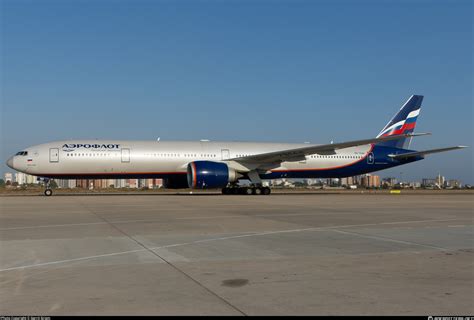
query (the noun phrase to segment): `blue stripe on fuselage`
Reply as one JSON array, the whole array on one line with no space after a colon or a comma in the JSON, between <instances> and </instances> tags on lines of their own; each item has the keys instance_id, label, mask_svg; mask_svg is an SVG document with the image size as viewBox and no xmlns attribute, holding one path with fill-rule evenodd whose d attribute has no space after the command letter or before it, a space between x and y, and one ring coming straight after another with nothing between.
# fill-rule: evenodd
<instances>
[{"instance_id":1,"label":"blue stripe on fuselage","mask_svg":"<svg viewBox=\"0 0 474 320\"><path fill-rule=\"evenodd\" d=\"M349 177L386 169L423 159L423 157L411 158L407 160L396 160L387 156L390 154L400 154L409 152L413 152L413 150L401 149L375 145L372 151L374 158L373 164L367 162L367 155L362 159L354 164L343 167L335 168L311 170L312 169L304 170L286 170L288 171L281 170L267 174L259 175L263 179L292 178L332 178Z\"/></svg>"}]
</instances>

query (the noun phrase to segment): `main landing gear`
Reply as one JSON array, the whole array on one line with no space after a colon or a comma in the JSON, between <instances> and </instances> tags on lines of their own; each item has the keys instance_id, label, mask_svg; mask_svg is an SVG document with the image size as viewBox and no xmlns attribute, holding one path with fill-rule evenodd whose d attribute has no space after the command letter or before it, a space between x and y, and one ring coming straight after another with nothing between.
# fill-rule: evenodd
<instances>
[{"instance_id":1,"label":"main landing gear","mask_svg":"<svg viewBox=\"0 0 474 320\"><path fill-rule=\"evenodd\" d=\"M262 186L262 181L259 174L256 170L252 170L246 174L246 178L251 181L251 185L247 187L241 186L235 182L230 184L222 189L222 194L228 195L232 194L234 195L238 194L245 195L269 195L271 192L271 188Z\"/></svg>"},{"instance_id":2,"label":"main landing gear","mask_svg":"<svg viewBox=\"0 0 474 320\"><path fill-rule=\"evenodd\" d=\"M271 189L268 187L244 187L233 186L229 187L224 187L222 190L222 194L227 195L268 195L271 193Z\"/></svg>"}]
</instances>

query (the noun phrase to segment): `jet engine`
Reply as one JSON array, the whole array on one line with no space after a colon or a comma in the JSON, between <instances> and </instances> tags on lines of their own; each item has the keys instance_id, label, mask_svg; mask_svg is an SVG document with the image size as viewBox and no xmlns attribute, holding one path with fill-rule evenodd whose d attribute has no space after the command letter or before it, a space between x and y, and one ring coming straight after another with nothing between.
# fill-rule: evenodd
<instances>
[{"instance_id":1,"label":"jet engine","mask_svg":"<svg viewBox=\"0 0 474 320\"><path fill-rule=\"evenodd\" d=\"M237 172L224 163L209 161L195 161L188 164L187 169L187 174L188 186L191 188L197 188L201 189L208 188L223 188L230 182L234 182L242 176Z\"/></svg>"}]
</instances>

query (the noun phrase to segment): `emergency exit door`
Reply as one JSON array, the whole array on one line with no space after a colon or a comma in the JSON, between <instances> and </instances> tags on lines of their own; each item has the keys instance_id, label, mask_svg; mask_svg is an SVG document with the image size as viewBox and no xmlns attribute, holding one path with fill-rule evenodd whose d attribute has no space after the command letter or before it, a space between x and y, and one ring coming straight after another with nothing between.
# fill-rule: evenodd
<instances>
[{"instance_id":1,"label":"emergency exit door","mask_svg":"<svg viewBox=\"0 0 474 320\"><path fill-rule=\"evenodd\" d=\"M50 148L49 159L50 162L59 162L59 149L57 148Z\"/></svg>"},{"instance_id":2,"label":"emergency exit door","mask_svg":"<svg viewBox=\"0 0 474 320\"><path fill-rule=\"evenodd\" d=\"M230 159L230 153L229 149L222 149L221 152L222 160L225 160Z\"/></svg>"},{"instance_id":3,"label":"emergency exit door","mask_svg":"<svg viewBox=\"0 0 474 320\"><path fill-rule=\"evenodd\" d=\"M130 161L130 149L126 148L122 148L121 153L122 158L121 156L122 163L129 163Z\"/></svg>"}]
</instances>

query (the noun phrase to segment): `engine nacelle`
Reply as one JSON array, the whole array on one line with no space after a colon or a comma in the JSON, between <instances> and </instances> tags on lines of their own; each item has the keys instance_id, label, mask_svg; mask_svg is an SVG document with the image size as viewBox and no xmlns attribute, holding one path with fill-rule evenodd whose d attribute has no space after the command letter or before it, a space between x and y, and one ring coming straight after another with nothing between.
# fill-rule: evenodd
<instances>
[{"instance_id":1,"label":"engine nacelle","mask_svg":"<svg viewBox=\"0 0 474 320\"><path fill-rule=\"evenodd\" d=\"M241 175L237 173L234 169L228 167L228 165L224 163L208 161L195 161L188 164L187 171L188 186L191 188L198 188L202 189L207 188L223 188L230 182L236 181Z\"/></svg>"}]
</instances>

